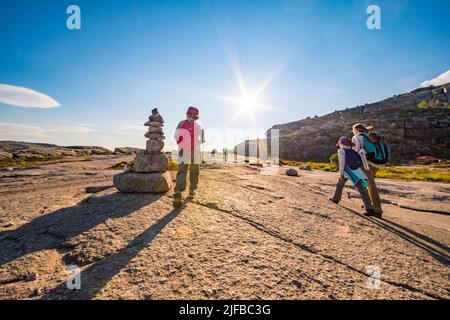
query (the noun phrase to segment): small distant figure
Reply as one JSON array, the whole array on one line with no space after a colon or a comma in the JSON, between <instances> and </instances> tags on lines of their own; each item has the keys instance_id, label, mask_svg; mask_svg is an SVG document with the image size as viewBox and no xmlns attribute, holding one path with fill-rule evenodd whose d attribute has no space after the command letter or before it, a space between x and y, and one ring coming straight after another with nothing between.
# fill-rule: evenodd
<instances>
[{"instance_id":1,"label":"small distant figure","mask_svg":"<svg viewBox=\"0 0 450 320\"><path fill-rule=\"evenodd\" d=\"M227 163L228 155L228 150L229 149L225 148L223 150L223 159L224 163Z\"/></svg>"},{"instance_id":2,"label":"small distant figure","mask_svg":"<svg viewBox=\"0 0 450 320\"><path fill-rule=\"evenodd\" d=\"M189 198L193 198L198 185L199 174L199 170L201 162L201 152L200 145L205 142L204 132L200 125L196 121L200 118L199 109L191 106L188 109L186 113L186 119L180 122L177 127L174 137L178 145L179 153L178 163L179 167L176 178L176 183L173 207L177 208L182 205L182 192L186 190L187 182L186 180L188 171L190 183L189 190Z\"/></svg>"},{"instance_id":3,"label":"small distant figure","mask_svg":"<svg viewBox=\"0 0 450 320\"><path fill-rule=\"evenodd\" d=\"M364 215L369 216L378 216L372 205L369 195L366 189L368 186L368 178L362 170L363 163L360 155L352 149L352 142L349 137L344 136L339 139L337 144L338 150L339 170L339 174L334 195L328 199L337 204L341 201L343 191L345 184L348 180L351 180L361 196L365 209Z\"/></svg>"}]
</instances>

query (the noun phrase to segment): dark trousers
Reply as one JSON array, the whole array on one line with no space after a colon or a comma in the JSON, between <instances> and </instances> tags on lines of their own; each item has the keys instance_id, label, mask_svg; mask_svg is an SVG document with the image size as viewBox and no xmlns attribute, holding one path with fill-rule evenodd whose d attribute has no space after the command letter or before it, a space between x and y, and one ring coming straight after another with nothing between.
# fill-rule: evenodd
<instances>
[{"instance_id":1,"label":"dark trousers","mask_svg":"<svg viewBox=\"0 0 450 320\"><path fill-rule=\"evenodd\" d=\"M373 209L369 195L366 189L362 186L362 182L358 181L357 185L356 183L356 188L360 195L364 204L366 210L370 210ZM336 186L335 192L332 198L334 200L338 202L341 200L344 187L348 179L338 179Z\"/></svg>"},{"instance_id":2,"label":"dark trousers","mask_svg":"<svg viewBox=\"0 0 450 320\"><path fill-rule=\"evenodd\" d=\"M190 190L194 191L197 189L199 177L199 171L200 165L195 163L193 155L191 157L191 163L180 163L179 166L176 178L176 182L175 191L176 193L180 193L186 190L187 182L187 174L189 170ZM181 157L182 155L181 151L180 153Z\"/></svg>"}]
</instances>

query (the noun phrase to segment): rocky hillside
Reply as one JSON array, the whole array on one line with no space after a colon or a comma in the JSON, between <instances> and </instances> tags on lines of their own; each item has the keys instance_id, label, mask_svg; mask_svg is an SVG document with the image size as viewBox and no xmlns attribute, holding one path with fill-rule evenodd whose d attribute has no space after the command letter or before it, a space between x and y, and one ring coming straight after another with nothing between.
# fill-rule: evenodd
<instances>
[{"instance_id":1,"label":"rocky hillside","mask_svg":"<svg viewBox=\"0 0 450 320\"><path fill-rule=\"evenodd\" d=\"M375 126L376 131L383 134L394 150L393 163L404 162L415 159L419 156L431 156L450 160L450 83L447 84L437 87L420 88L408 93L397 95L379 102L367 104L335 112L325 115L284 124L275 125L270 129L278 129L280 133L280 157L287 160L308 161L327 161L330 155L335 152L335 144L338 138L343 135L351 135L352 124L359 123ZM253 140L248 143L255 143Z\"/></svg>"}]
</instances>

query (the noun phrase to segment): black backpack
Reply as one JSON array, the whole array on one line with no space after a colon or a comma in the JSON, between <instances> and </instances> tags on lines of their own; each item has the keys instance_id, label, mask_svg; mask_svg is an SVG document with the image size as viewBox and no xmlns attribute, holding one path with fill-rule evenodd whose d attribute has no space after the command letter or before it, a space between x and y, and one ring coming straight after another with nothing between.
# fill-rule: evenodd
<instances>
[{"instance_id":1,"label":"black backpack","mask_svg":"<svg viewBox=\"0 0 450 320\"><path fill-rule=\"evenodd\" d=\"M346 165L347 166L352 170L355 170L359 168L363 165L363 162L360 155L354 150L352 149L344 149L345 153Z\"/></svg>"}]
</instances>

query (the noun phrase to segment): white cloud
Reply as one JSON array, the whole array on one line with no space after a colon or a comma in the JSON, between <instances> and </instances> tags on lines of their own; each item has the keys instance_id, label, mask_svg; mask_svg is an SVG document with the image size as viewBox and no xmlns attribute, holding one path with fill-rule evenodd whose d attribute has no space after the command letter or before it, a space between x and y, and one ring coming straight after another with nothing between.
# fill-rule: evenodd
<instances>
[{"instance_id":1,"label":"white cloud","mask_svg":"<svg viewBox=\"0 0 450 320\"><path fill-rule=\"evenodd\" d=\"M448 70L445 72L433 79L424 81L421 85L421 87L427 87L433 85L433 86L437 86L445 84L450 82L450 70Z\"/></svg>"},{"instance_id":2,"label":"white cloud","mask_svg":"<svg viewBox=\"0 0 450 320\"><path fill-rule=\"evenodd\" d=\"M82 126L60 126L62 127L58 127L45 130L46 132L61 133L89 133L99 131L95 129L90 127Z\"/></svg>"},{"instance_id":3,"label":"white cloud","mask_svg":"<svg viewBox=\"0 0 450 320\"><path fill-rule=\"evenodd\" d=\"M67 125L69 126L62 126L54 128L44 128L40 127L14 123L0 122L0 138L4 140L16 140L32 138L47 138L54 134L59 134L76 133L80 134L96 132L97 130L91 127L75 126Z\"/></svg>"},{"instance_id":4,"label":"white cloud","mask_svg":"<svg viewBox=\"0 0 450 320\"><path fill-rule=\"evenodd\" d=\"M12 123L0 122L0 138L10 140L16 137L31 137L42 138L46 137L45 130L39 127Z\"/></svg>"},{"instance_id":5,"label":"white cloud","mask_svg":"<svg viewBox=\"0 0 450 320\"><path fill-rule=\"evenodd\" d=\"M144 133L146 131L144 126L141 126L131 125L129 126L122 126L115 129L114 132L118 134L129 135L140 135Z\"/></svg>"},{"instance_id":6,"label":"white cloud","mask_svg":"<svg viewBox=\"0 0 450 320\"><path fill-rule=\"evenodd\" d=\"M50 97L42 93L33 90L28 88L21 87L4 84L0 84L0 103L14 106L19 107L42 108L53 108L61 106L57 101Z\"/></svg>"}]
</instances>

